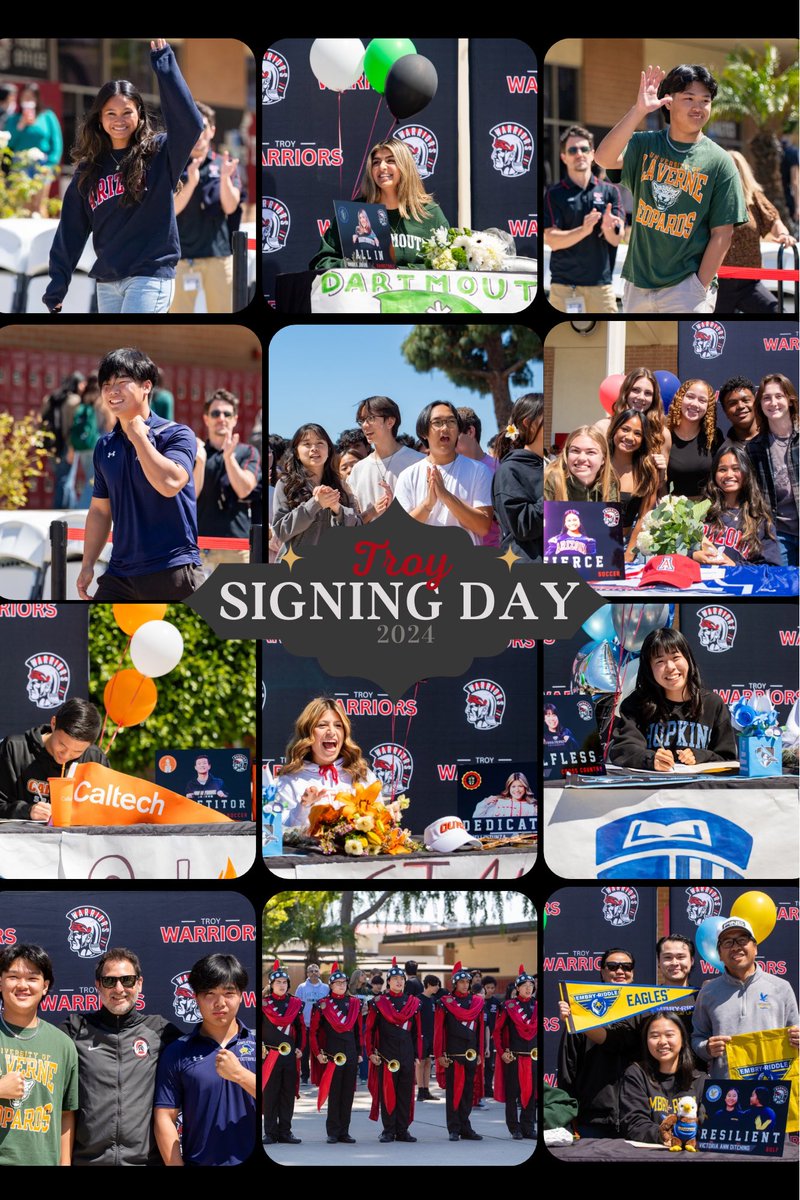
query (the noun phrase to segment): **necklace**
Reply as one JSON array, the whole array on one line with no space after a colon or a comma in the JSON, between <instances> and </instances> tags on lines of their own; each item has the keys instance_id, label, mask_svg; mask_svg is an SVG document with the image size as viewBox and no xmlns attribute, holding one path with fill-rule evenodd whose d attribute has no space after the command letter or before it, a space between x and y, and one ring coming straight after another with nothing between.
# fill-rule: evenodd
<instances>
[{"instance_id":1,"label":"necklace","mask_svg":"<svg viewBox=\"0 0 800 1200\"><path fill-rule=\"evenodd\" d=\"M376 448L375 453L375 459L378 470L381 477L384 482L387 480L389 471L389 466L392 460L402 447L398 447L398 449L392 452L386 459L382 459ZM386 467L384 469L384 462L386 463Z\"/></svg>"},{"instance_id":2,"label":"necklace","mask_svg":"<svg viewBox=\"0 0 800 1200\"><path fill-rule=\"evenodd\" d=\"M117 158L115 154L113 148L110 152L112 158L115 163L118 172L121 162L127 153L127 148L123 150L120 158Z\"/></svg>"},{"instance_id":3,"label":"necklace","mask_svg":"<svg viewBox=\"0 0 800 1200\"><path fill-rule=\"evenodd\" d=\"M693 143L685 148L680 148L674 143L672 141L669 135L669 130L665 127L665 134L667 143L674 152L680 154L687 154L692 148L692 146L699 143ZM701 134L701 136L698 142L706 135Z\"/></svg>"},{"instance_id":4,"label":"necklace","mask_svg":"<svg viewBox=\"0 0 800 1200\"><path fill-rule=\"evenodd\" d=\"M29 1041L33 1039L38 1032L39 1025L38 1020L32 1031L28 1036L24 1037L20 1034L13 1031L2 1016L0 1014L0 1023L7 1033L14 1038L21 1041Z\"/></svg>"}]
</instances>

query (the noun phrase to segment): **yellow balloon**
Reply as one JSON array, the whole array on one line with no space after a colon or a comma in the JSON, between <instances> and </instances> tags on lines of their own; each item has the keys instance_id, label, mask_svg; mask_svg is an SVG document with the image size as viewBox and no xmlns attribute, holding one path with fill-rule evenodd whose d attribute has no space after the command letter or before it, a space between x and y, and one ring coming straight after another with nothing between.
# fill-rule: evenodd
<instances>
[{"instance_id":1,"label":"yellow balloon","mask_svg":"<svg viewBox=\"0 0 800 1200\"><path fill-rule=\"evenodd\" d=\"M760 943L768 938L775 926L777 918L777 909L775 903L769 895L759 891L750 891L737 898L731 909L731 917L746 919L752 927L756 942Z\"/></svg>"},{"instance_id":2,"label":"yellow balloon","mask_svg":"<svg viewBox=\"0 0 800 1200\"><path fill-rule=\"evenodd\" d=\"M118 603L112 605L113 615L119 627L131 637L141 625L149 621L163 619L167 609L167 604L124 604Z\"/></svg>"}]
</instances>

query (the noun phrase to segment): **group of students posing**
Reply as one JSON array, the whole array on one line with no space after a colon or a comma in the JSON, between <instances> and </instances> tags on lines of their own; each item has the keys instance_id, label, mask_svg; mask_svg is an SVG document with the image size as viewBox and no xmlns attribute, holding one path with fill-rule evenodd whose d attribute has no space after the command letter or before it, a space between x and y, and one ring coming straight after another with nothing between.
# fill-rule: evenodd
<instances>
[{"instance_id":1,"label":"group of students posing","mask_svg":"<svg viewBox=\"0 0 800 1200\"><path fill-rule=\"evenodd\" d=\"M307 1033L302 1017L303 1001L289 994L289 974L276 960L262 1004L264 1048L263 1084L266 1143L299 1143L291 1128L295 1099L299 1097L300 1065L307 1035L310 1043L311 1080L319 1088L317 1110L327 1103L326 1126L327 1144L354 1144L350 1124L359 1066L365 1056L369 1062L368 1088L373 1099L369 1118L383 1123L379 1142L416 1142L409 1130L414 1118L415 1082L418 1063L434 1054L437 1082L445 1093L448 1140L483 1140L470 1124L471 1110L484 1094L484 1066L489 1052L484 1029L485 999L471 990L471 972L456 962L452 976L452 992L441 994L435 1005L433 1033L423 1032L420 997L407 989L406 973L394 960L387 973L388 990L374 998L362 1023L362 998L348 993L348 976L334 964L329 977L329 994L314 1004ZM506 1124L513 1139L534 1138L535 1073L537 1012L534 996L535 978L521 966L515 982L516 996L502 1003L494 1025L493 1043L503 1069L494 1073L494 1098L505 1104Z\"/></svg>"},{"instance_id":2,"label":"group of students posing","mask_svg":"<svg viewBox=\"0 0 800 1200\"><path fill-rule=\"evenodd\" d=\"M667 492L692 499L710 499L702 544L693 550L693 558L703 565L754 563L793 566L798 565L798 409L796 388L780 373L767 374L758 385L741 375L727 380L719 390L719 404L730 425L726 435L718 428L715 389L703 379L690 379L680 385L665 416L658 380L648 368L636 368L626 375L608 418L572 430L555 458L544 467L544 496L545 500L620 502L628 562L637 556L637 541L645 516Z\"/></svg>"}]
</instances>

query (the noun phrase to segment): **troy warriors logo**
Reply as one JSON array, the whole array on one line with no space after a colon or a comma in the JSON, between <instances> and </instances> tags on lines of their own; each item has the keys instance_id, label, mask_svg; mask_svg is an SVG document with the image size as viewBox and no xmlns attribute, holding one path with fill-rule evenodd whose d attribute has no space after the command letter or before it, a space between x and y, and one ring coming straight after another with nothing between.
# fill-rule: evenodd
<instances>
[{"instance_id":1,"label":"troy warriors logo","mask_svg":"<svg viewBox=\"0 0 800 1200\"><path fill-rule=\"evenodd\" d=\"M695 355L705 360L713 359L721 355L725 346L726 334L724 326L715 321L706 320L697 322L692 326L693 338L692 347Z\"/></svg>"},{"instance_id":2,"label":"troy warriors logo","mask_svg":"<svg viewBox=\"0 0 800 1200\"><path fill-rule=\"evenodd\" d=\"M728 608L717 605L710 605L698 610L698 617L699 622L698 633L700 644L708 651L714 653L722 653L728 651L732 646L737 632L737 623L734 615Z\"/></svg>"},{"instance_id":3,"label":"troy warriors logo","mask_svg":"<svg viewBox=\"0 0 800 1200\"><path fill-rule=\"evenodd\" d=\"M285 247L290 228L290 212L286 205L277 198L265 195L262 199L262 253L270 253L278 251Z\"/></svg>"},{"instance_id":4,"label":"troy warriors logo","mask_svg":"<svg viewBox=\"0 0 800 1200\"><path fill-rule=\"evenodd\" d=\"M606 887L602 888L603 900L603 906L602 910L604 919L613 926L618 927L629 925L635 921L639 903L638 892L632 887L620 885L619 887Z\"/></svg>"},{"instance_id":5,"label":"troy warriors logo","mask_svg":"<svg viewBox=\"0 0 800 1200\"><path fill-rule=\"evenodd\" d=\"M410 753L402 746L395 743L384 743L376 746L369 751L372 760L373 770L385 788L390 792L393 797L405 791L409 786L413 771L413 759Z\"/></svg>"},{"instance_id":6,"label":"troy warriors logo","mask_svg":"<svg viewBox=\"0 0 800 1200\"><path fill-rule=\"evenodd\" d=\"M404 143L410 151L414 159L420 178L425 179L432 175L435 169L439 150L437 138L430 129L419 125L407 125L396 131L394 137Z\"/></svg>"},{"instance_id":7,"label":"troy warriors logo","mask_svg":"<svg viewBox=\"0 0 800 1200\"><path fill-rule=\"evenodd\" d=\"M65 701L70 681L70 670L65 660L56 654L43 652L31 656L24 662L28 669L27 692L29 700L38 707L44 709L59 708Z\"/></svg>"},{"instance_id":8,"label":"troy warriors logo","mask_svg":"<svg viewBox=\"0 0 800 1200\"><path fill-rule=\"evenodd\" d=\"M170 981L174 987L173 1008L177 1017L187 1023L199 1023L202 1019L196 1003L195 995L188 983L189 972L184 971L174 976Z\"/></svg>"},{"instance_id":9,"label":"troy warriors logo","mask_svg":"<svg viewBox=\"0 0 800 1200\"><path fill-rule=\"evenodd\" d=\"M284 56L273 49L269 49L264 56L262 63L261 97L263 105L271 105L279 102L284 98L288 85L290 73L288 63Z\"/></svg>"},{"instance_id":10,"label":"troy warriors logo","mask_svg":"<svg viewBox=\"0 0 800 1200\"><path fill-rule=\"evenodd\" d=\"M69 923L68 934L68 945L70 950L83 959L97 958L108 948L111 931L111 922L106 912L92 905L82 905L71 910L65 915Z\"/></svg>"},{"instance_id":11,"label":"troy warriors logo","mask_svg":"<svg viewBox=\"0 0 800 1200\"><path fill-rule=\"evenodd\" d=\"M493 167L505 177L518 177L528 172L531 167L534 145L532 135L527 128L514 122L504 122L493 127L490 131L492 142L491 160Z\"/></svg>"},{"instance_id":12,"label":"troy warriors logo","mask_svg":"<svg viewBox=\"0 0 800 1200\"><path fill-rule=\"evenodd\" d=\"M581 700L578 703L577 708L578 714L581 719L586 721L594 719L594 710L592 705L589 701Z\"/></svg>"},{"instance_id":13,"label":"troy warriors logo","mask_svg":"<svg viewBox=\"0 0 800 1200\"><path fill-rule=\"evenodd\" d=\"M718 889L708 886L694 886L686 889L687 903L687 916L692 923L699 926L706 918L718 916L722 909L722 897Z\"/></svg>"},{"instance_id":14,"label":"troy warriors logo","mask_svg":"<svg viewBox=\"0 0 800 1200\"><path fill-rule=\"evenodd\" d=\"M782 1105L786 1103L788 1099L788 1088L783 1085L773 1088L772 1097L772 1102L777 1105Z\"/></svg>"},{"instance_id":15,"label":"troy warriors logo","mask_svg":"<svg viewBox=\"0 0 800 1200\"><path fill-rule=\"evenodd\" d=\"M147 1056L149 1052L149 1046L146 1040L142 1038L137 1038L134 1042L132 1047L135 1057L143 1058Z\"/></svg>"},{"instance_id":16,"label":"troy warriors logo","mask_svg":"<svg viewBox=\"0 0 800 1200\"><path fill-rule=\"evenodd\" d=\"M245 754L238 753L233 755L232 760L232 767L234 771L241 772L247 771L248 767L248 760Z\"/></svg>"},{"instance_id":17,"label":"troy warriors logo","mask_svg":"<svg viewBox=\"0 0 800 1200\"><path fill-rule=\"evenodd\" d=\"M496 728L501 724L506 702L504 690L492 680L478 679L468 683L463 689L467 696L465 714L469 723L479 730L488 730Z\"/></svg>"},{"instance_id":18,"label":"troy warriors logo","mask_svg":"<svg viewBox=\"0 0 800 1200\"><path fill-rule=\"evenodd\" d=\"M620 515L618 510L614 508L605 508L603 511L603 520L605 525L612 528L618 526L620 519Z\"/></svg>"}]
</instances>

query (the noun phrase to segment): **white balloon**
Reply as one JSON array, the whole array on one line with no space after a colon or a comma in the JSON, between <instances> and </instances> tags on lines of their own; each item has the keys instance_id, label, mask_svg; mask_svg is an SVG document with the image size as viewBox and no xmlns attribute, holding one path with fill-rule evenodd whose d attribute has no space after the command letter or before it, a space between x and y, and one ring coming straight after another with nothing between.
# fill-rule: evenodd
<instances>
[{"instance_id":1,"label":"white balloon","mask_svg":"<svg viewBox=\"0 0 800 1200\"><path fill-rule=\"evenodd\" d=\"M339 92L346 90L357 82L363 71L365 47L359 38L317 38L312 45L310 52L310 66L316 78L328 89Z\"/></svg>"},{"instance_id":2,"label":"white balloon","mask_svg":"<svg viewBox=\"0 0 800 1200\"><path fill-rule=\"evenodd\" d=\"M161 620L144 622L133 635L130 646L130 655L135 668L143 675L153 678L162 676L173 670L182 658L184 645L182 636L177 628L169 622Z\"/></svg>"}]
</instances>

